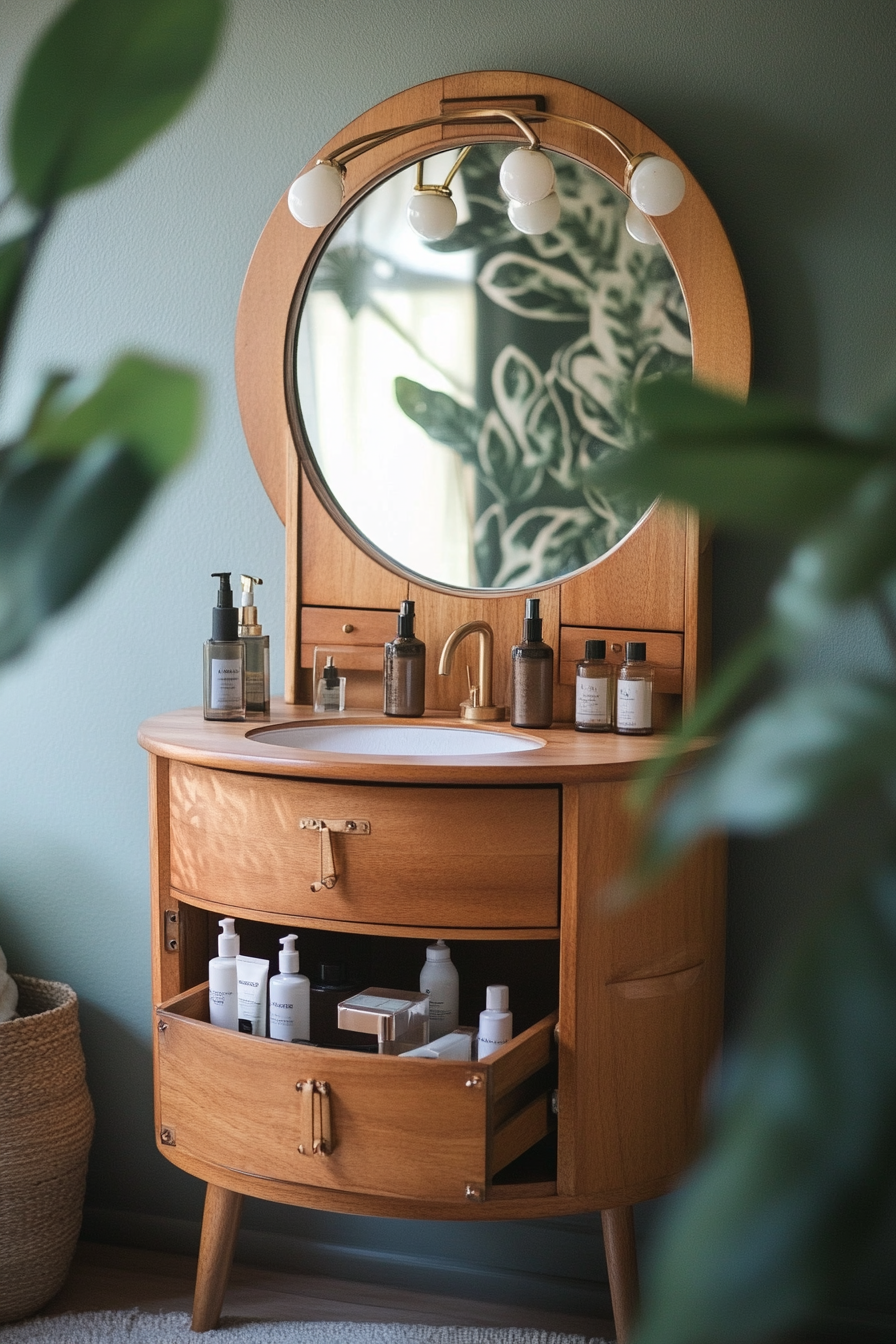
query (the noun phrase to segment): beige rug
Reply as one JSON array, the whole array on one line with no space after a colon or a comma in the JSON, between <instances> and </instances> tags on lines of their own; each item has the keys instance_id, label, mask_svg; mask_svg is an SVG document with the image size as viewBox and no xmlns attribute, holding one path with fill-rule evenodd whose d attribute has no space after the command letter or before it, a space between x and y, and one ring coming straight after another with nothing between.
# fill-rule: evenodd
<instances>
[{"instance_id":1,"label":"beige rug","mask_svg":"<svg viewBox=\"0 0 896 1344\"><path fill-rule=\"evenodd\" d=\"M187 1313L150 1314L136 1310L71 1314L29 1320L0 1327L0 1344L198 1344L202 1341L231 1344L607 1344L602 1340L531 1329L464 1327L449 1327L331 1322L254 1322L239 1318L223 1318L219 1327L202 1335L192 1334Z\"/></svg>"}]
</instances>

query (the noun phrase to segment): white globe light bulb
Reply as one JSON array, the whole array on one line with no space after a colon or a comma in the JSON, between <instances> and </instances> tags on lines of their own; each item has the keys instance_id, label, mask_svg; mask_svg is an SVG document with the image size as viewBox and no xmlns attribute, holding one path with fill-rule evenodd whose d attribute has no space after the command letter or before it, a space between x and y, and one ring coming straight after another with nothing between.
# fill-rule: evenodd
<instances>
[{"instance_id":1,"label":"white globe light bulb","mask_svg":"<svg viewBox=\"0 0 896 1344\"><path fill-rule=\"evenodd\" d=\"M511 152L502 163L499 176L501 187L509 200L523 204L529 204L542 200L553 191L555 177L552 163L541 150L519 147Z\"/></svg>"},{"instance_id":2,"label":"white globe light bulb","mask_svg":"<svg viewBox=\"0 0 896 1344\"><path fill-rule=\"evenodd\" d=\"M554 191L541 200L530 203L511 201L508 207L508 217L513 226L520 232L530 235L540 235L548 232L555 227L559 220L561 212L560 199Z\"/></svg>"},{"instance_id":3,"label":"white globe light bulb","mask_svg":"<svg viewBox=\"0 0 896 1344\"><path fill-rule=\"evenodd\" d=\"M288 195L288 208L296 220L307 227L318 227L328 224L335 218L343 202L343 179L341 171L332 163L319 163L296 179L290 187Z\"/></svg>"},{"instance_id":4,"label":"white globe light bulb","mask_svg":"<svg viewBox=\"0 0 896 1344\"><path fill-rule=\"evenodd\" d=\"M683 174L675 163L652 154L640 161L633 171L629 183L629 195L637 207L646 215L658 216L670 213L681 203L685 192L685 180Z\"/></svg>"},{"instance_id":5,"label":"white globe light bulb","mask_svg":"<svg viewBox=\"0 0 896 1344\"><path fill-rule=\"evenodd\" d=\"M407 204L407 219L412 230L426 241L438 241L446 238L450 235L457 223L457 209L451 197L437 192L415 192Z\"/></svg>"},{"instance_id":6,"label":"white globe light bulb","mask_svg":"<svg viewBox=\"0 0 896 1344\"><path fill-rule=\"evenodd\" d=\"M655 245L661 242L658 234L652 223L638 208L634 203L630 202L625 218L625 223L627 231L632 238L643 244Z\"/></svg>"}]
</instances>

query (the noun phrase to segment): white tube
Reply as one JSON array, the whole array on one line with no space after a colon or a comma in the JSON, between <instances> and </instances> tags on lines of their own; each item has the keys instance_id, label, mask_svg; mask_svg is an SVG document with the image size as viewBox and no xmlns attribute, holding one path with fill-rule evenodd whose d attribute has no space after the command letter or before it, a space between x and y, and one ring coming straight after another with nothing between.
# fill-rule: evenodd
<instances>
[{"instance_id":1,"label":"white tube","mask_svg":"<svg viewBox=\"0 0 896 1344\"><path fill-rule=\"evenodd\" d=\"M239 1030L244 1033L259 1036L265 1036L267 988L269 969L269 962L265 959L241 955L237 959L238 1005Z\"/></svg>"}]
</instances>

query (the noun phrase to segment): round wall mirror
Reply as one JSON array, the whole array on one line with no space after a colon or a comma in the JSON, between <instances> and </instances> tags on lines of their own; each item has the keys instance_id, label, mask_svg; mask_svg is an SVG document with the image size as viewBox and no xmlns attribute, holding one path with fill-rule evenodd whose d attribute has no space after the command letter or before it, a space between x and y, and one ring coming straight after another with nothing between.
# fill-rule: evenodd
<instances>
[{"instance_id":1,"label":"round wall mirror","mask_svg":"<svg viewBox=\"0 0 896 1344\"><path fill-rule=\"evenodd\" d=\"M540 586L581 570L619 546L652 503L607 497L588 480L593 463L630 449L639 434L632 393L641 380L692 367L691 331L683 290L662 243L637 242L624 227L629 199L603 175L564 153L551 152L561 213L545 233L524 234L511 223L498 175L509 145L485 141L431 155L423 161L423 181L439 185L449 176L458 220L446 237L426 240L408 223L408 203L420 200L414 163L375 184L329 234L302 292L292 363L297 437L317 493L364 548L378 554L389 566L440 587L502 591Z\"/></svg>"}]
</instances>

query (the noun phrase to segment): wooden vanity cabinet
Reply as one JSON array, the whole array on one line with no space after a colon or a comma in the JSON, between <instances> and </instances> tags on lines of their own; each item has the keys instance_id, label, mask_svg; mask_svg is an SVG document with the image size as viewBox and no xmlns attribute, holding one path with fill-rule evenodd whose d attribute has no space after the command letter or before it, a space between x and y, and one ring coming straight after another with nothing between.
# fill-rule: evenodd
<instances>
[{"instance_id":1,"label":"wooden vanity cabinet","mask_svg":"<svg viewBox=\"0 0 896 1344\"><path fill-rule=\"evenodd\" d=\"M539 749L483 758L356 757L268 745L251 724L206 723L197 709L159 716L140 730L150 760L157 1143L166 1158L208 1184L193 1321L196 1331L217 1324L244 1195L348 1213L427 1219L508 1219L601 1211L617 1335L625 1341L638 1300L632 1205L669 1190L695 1151L704 1078L721 1038L725 852L720 841L707 842L644 898L625 902L618 887L637 841L625 789L641 763L661 750L662 739L574 732L574 667L587 639L606 639L610 660L621 661L626 640L643 641L657 670L655 703L661 729L690 707L708 664L710 579L707 531L693 511L659 501L595 563L527 589L457 589L405 569L357 531L321 474L297 399L296 347L302 309L316 264L349 211L389 176L431 155L481 140L519 140L519 131L488 115L502 105L550 114L533 120L544 147L589 167L625 192L625 163L613 136L637 154L676 155L650 129L609 101L563 80L500 70L432 80L366 111L319 152L321 158L386 128L415 126L349 157L340 214L322 230L300 228L282 197L257 243L241 297L236 336L236 381L243 427L258 474L286 530L285 699L274 703L270 725L308 723L314 649L333 649L350 682L346 721L382 722L382 643L394 635L396 607L406 598L416 602L417 634L427 645L426 722L453 726L468 692L463 658L438 676L439 652L460 624L485 621L494 632L494 705L507 704L511 647L520 637L524 597L537 595L554 662L554 725L538 732ZM297 930L301 949L326 936L368 940L374 965L398 967L395 987L415 987L425 942L445 936L456 954L470 998L462 1014L474 1027L488 981L509 983L517 1035L482 1064L413 1060L273 1042L218 1030L207 1022L207 966L222 915L234 915L245 938L269 957L282 931ZM653 222L681 287L695 378L744 396L749 382L750 333L742 284L721 224L699 185L681 163L687 189L681 206ZM337 885L322 890L320 835L305 820L356 821L332 836ZM449 120L460 106L478 108L476 124Z\"/></svg>"}]
</instances>

